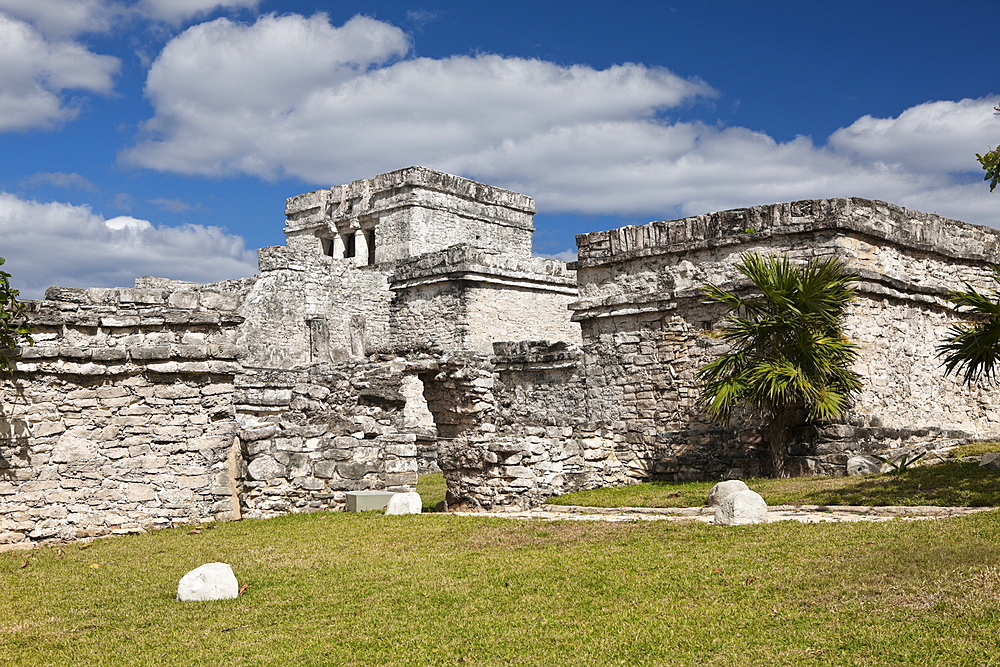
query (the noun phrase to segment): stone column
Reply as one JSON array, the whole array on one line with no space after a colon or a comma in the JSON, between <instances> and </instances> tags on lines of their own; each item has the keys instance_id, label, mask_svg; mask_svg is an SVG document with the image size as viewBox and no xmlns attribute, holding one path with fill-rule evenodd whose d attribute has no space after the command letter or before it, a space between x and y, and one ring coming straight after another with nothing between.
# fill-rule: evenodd
<instances>
[{"instance_id":1,"label":"stone column","mask_svg":"<svg viewBox=\"0 0 1000 667\"><path fill-rule=\"evenodd\" d=\"M363 230L359 229L354 233L355 243L355 264L359 266L365 266L368 262L368 244L367 237Z\"/></svg>"}]
</instances>

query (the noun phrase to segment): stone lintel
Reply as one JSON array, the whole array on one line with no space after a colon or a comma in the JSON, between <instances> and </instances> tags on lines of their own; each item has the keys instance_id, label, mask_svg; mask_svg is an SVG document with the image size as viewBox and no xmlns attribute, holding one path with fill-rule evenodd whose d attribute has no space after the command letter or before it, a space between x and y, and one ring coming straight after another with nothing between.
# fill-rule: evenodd
<instances>
[{"instance_id":1,"label":"stone lintel","mask_svg":"<svg viewBox=\"0 0 1000 667\"><path fill-rule=\"evenodd\" d=\"M523 278L490 271L487 267L469 267L468 270L460 271L459 270L390 283L390 290L397 291L438 283L475 283L503 287L507 287L559 293L570 295L577 295L578 291L574 285L533 276L527 278Z\"/></svg>"},{"instance_id":2,"label":"stone lintel","mask_svg":"<svg viewBox=\"0 0 1000 667\"><path fill-rule=\"evenodd\" d=\"M98 312L105 316L101 318L162 317L164 313L190 313L210 311L220 313L233 313L239 308L239 298L235 293L213 289L200 289L208 286L187 283L183 286L172 289L150 288L90 288L86 289L52 286L46 290L44 299L25 301L28 312L33 313L33 321L48 318L60 318L68 322L74 318L80 319L93 318ZM74 304L72 309L65 308L66 304ZM106 309L114 309L115 313L108 313ZM98 308L88 312L87 308Z\"/></svg>"},{"instance_id":3,"label":"stone lintel","mask_svg":"<svg viewBox=\"0 0 1000 667\"><path fill-rule=\"evenodd\" d=\"M57 376L61 375L103 377L127 377L148 371L162 374L187 375L235 376L242 372L242 366L234 361L213 359L188 361L163 358L106 360L95 357L91 359L61 357L25 358L18 360L15 373L37 376L48 375Z\"/></svg>"},{"instance_id":4,"label":"stone lintel","mask_svg":"<svg viewBox=\"0 0 1000 667\"><path fill-rule=\"evenodd\" d=\"M496 372L538 370L547 370L575 368L581 360L582 352L578 345L562 341L551 342L546 340L522 340L520 341L497 341L493 343L493 355L490 360Z\"/></svg>"},{"instance_id":5,"label":"stone lintel","mask_svg":"<svg viewBox=\"0 0 1000 667\"><path fill-rule=\"evenodd\" d=\"M499 358L494 359L494 367L497 372L522 371L536 371L566 369L575 369L580 363L579 355L570 357L549 359L545 358L519 357Z\"/></svg>"}]
</instances>

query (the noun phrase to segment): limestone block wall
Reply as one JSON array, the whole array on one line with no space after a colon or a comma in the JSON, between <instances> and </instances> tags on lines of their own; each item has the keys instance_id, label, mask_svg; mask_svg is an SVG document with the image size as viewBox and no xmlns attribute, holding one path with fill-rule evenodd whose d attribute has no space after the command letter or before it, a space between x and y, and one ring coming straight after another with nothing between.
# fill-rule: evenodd
<instances>
[{"instance_id":1,"label":"limestone block wall","mask_svg":"<svg viewBox=\"0 0 1000 667\"><path fill-rule=\"evenodd\" d=\"M859 296L847 319L846 330L862 347L857 369L865 377L865 388L844 421L824 429L799 451L805 471L843 473L848 454L946 446L965 440L997 436L996 403L985 391L963 388L952 378L943 377L934 350L948 326L959 318L943 296L967 283L982 287L990 285L990 262L998 258L1000 232L868 200L846 199L793 203L733 211L579 236L580 261L576 263L582 298L572 306L583 333L590 416L599 421L625 420L631 443L664 449L677 462L666 469L681 478L710 471L684 464L686 443L696 443L706 452L738 442L729 454L718 452L715 464L745 471L754 464L757 436L752 424L737 425L729 433L701 417L694 405L698 390L693 373L717 352L713 332L722 313L708 309L698 298L698 287L708 280L737 290L748 286L735 269L743 252L782 253L798 260L830 256L842 257L860 275Z\"/></svg>"},{"instance_id":2,"label":"limestone block wall","mask_svg":"<svg viewBox=\"0 0 1000 667\"><path fill-rule=\"evenodd\" d=\"M957 318L947 303L930 301L919 302L882 293L858 300L852 308L846 326L848 335L860 345L860 355L855 369L867 380L852 410L841 423L821 433L826 442L820 444L820 453L834 449L860 454L890 450L891 456L928 443L939 448L971 440L988 440L1000 436L1000 399L988 388L962 386L955 376L945 377L934 347Z\"/></svg>"},{"instance_id":3,"label":"limestone block wall","mask_svg":"<svg viewBox=\"0 0 1000 667\"><path fill-rule=\"evenodd\" d=\"M471 284L468 291L467 312L468 326L467 349L487 352L496 341L509 340L541 339L579 343L581 339L579 325L570 319L568 306L575 298L575 294L558 291L547 291L484 282Z\"/></svg>"},{"instance_id":4,"label":"limestone block wall","mask_svg":"<svg viewBox=\"0 0 1000 667\"><path fill-rule=\"evenodd\" d=\"M73 539L232 516L235 500L230 459L237 430L232 400L234 376L240 369L235 341L235 303L225 294L155 289L82 290L50 288L46 301L28 303L37 346L25 348L12 376L0 378L0 543L14 544L51 539ZM191 310L172 308L170 304L193 305Z\"/></svg>"},{"instance_id":5,"label":"limestone block wall","mask_svg":"<svg viewBox=\"0 0 1000 667\"><path fill-rule=\"evenodd\" d=\"M538 505L551 496L581 489L628 484L644 478L644 470L634 468L635 461L626 449L623 431L614 431L614 426L586 422L585 393L578 371L580 352L577 347L563 343L550 344L544 341L522 341L515 343L497 343L491 362L494 381L489 395L483 398L491 405L479 425L466 431L461 438L440 444L439 461L448 483L448 505L453 508L500 510L518 510Z\"/></svg>"},{"instance_id":6,"label":"limestone block wall","mask_svg":"<svg viewBox=\"0 0 1000 667\"><path fill-rule=\"evenodd\" d=\"M525 427L516 434L488 434L472 436L462 443L454 442L443 443L439 455L448 485L447 505L450 509L516 511L536 506L553 496L577 490L634 483L639 480L617 456L618 436L609 429L592 424L588 427Z\"/></svg>"},{"instance_id":7,"label":"limestone block wall","mask_svg":"<svg viewBox=\"0 0 1000 667\"><path fill-rule=\"evenodd\" d=\"M461 441L468 433L481 432L492 432L496 430L495 415L496 403L493 391L495 380L488 356L467 352L450 352L408 360L406 368L408 373L415 375L423 387L423 394L427 409L432 418L439 443L452 440Z\"/></svg>"},{"instance_id":8,"label":"limestone block wall","mask_svg":"<svg viewBox=\"0 0 1000 667\"><path fill-rule=\"evenodd\" d=\"M580 373L582 354L578 344L561 341L551 342L543 340L522 340L511 342L498 342L493 344L494 355L491 359L495 380L496 420L507 429L521 425L528 427L576 426L588 421L586 388Z\"/></svg>"},{"instance_id":9,"label":"limestone block wall","mask_svg":"<svg viewBox=\"0 0 1000 667\"><path fill-rule=\"evenodd\" d=\"M389 324L389 302L391 298L385 273L374 266L357 267L347 260L339 260L316 253L296 252L289 248L273 247L260 250L260 275L240 286L240 313L246 320L240 331L239 342L245 349L245 364L256 367L283 368L363 357L372 345L385 338Z\"/></svg>"},{"instance_id":10,"label":"limestone block wall","mask_svg":"<svg viewBox=\"0 0 1000 667\"><path fill-rule=\"evenodd\" d=\"M395 290L390 312L390 324L387 337L382 344L388 349L403 349L407 348L452 350L465 348L470 334L467 323L467 298L461 286L449 281L437 281L424 284L412 284L405 288Z\"/></svg>"},{"instance_id":11,"label":"limestone block wall","mask_svg":"<svg viewBox=\"0 0 1000 667\"><path fill-rule=\"evenodd\" d=\"M585 384L589 419L615 425L614 430L622 435L636 468L643 468L648 479L708 479L726 476L748 476L760 473L760 435L755 424L744 424L730 430L708 418L698 406L699 387L695 371L724 349L710 329L719 311L708 308L695 299L660 304L661 311L593 319L584 323Z\"/></svg>"},{"instance_id":12,"label":"limestone block wall","mask_svg":"<svg viewBox=\"0 0 1000 667\"><path fill-rule=\"evenodd\" d=\"M392 343L399 346L417 345L476 351L488 355L495 341L542 338L575 342L580 340L579 326L570 321L568 305L576 296L575 277L562 262L538 258L520 257L459 245L397 264L388 281L395 295L391 307L389 332Z\"/></svg>"},{"instance_id":13,"label":"limestone block wall","mask_svg":"<svg viewBox=\"0 0 1000 667\"><path fill-rule=\"evenodd\" d=\"M255 370L238 377L236 398L242 450L240 473L242 506L245 517L265 517L282 513L344 509L347 491L368 490L413 491L417 480L417 435L407 431L404 415L407 399L402 389L404 381L401 363L347 363L304 371Z\"/></svg>"}]
</instances>

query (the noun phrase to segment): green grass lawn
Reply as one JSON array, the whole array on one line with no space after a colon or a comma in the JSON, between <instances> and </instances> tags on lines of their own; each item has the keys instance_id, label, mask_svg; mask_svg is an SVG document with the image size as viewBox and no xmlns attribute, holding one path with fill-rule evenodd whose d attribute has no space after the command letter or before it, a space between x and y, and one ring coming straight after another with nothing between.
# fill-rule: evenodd
<instances>
[{"instance_id":1,"label":"green grass lawn","mask_svg":"<svg viewBox=\"0 0 1000 667\"><path fill-rule=\"evenodd\" d=\"M389 516L371 512L307 514L220 524L194 533L188 527L0 555L0 654L3 665L225 665L485 665L1000 665L1000 511L939 520L804 525L792 522L722 528L691 521L617 523L521 521L490 516L461 517L444 514ZM908 499L956 505L959 498L994 498L995 479L974 465L960 463L914 469L903 475L844 479L750 480L772 505L782 501L874 503ZM236 600L179 604L174 598L179 577L196 566L215 560L230 563L247 592ZM701 505L710 484L629 486L628 504L678 503L680 497ZM426 505L444 495L442 478L420 479Z\"/></svg>"},{"instance_id":2,"label":"green grass lawn","mask_svg":"<svg viewBox=\"0 0 1000 667\"><path fill-rule=\"evenodd\" d=\"M980 441L958 446L949 452L949 456L953 458L961 458L965 456L974 456L983 454L1000 452L1000 442Z\"/></svg>"},{"instance_id":3,"label":"green grass lawn","mask_svg":"<svg viewBox=\"0 0 1000 667\"><path fill-rule=\"evenodd\" d=\"M436 506L441 502L445 500L446 490L446 482L442 473L421 474L418 478L418 483L415 490L421 496L422 504L422 508L424 512L430 512L435 511Z\"/></svg>"},{"instance_id":4,"label":"green grass lawn","mask_svg":"<svg viewBox=\"0 0 1000 667\"><path fill-rule=\"evenodd\" d=\"M6 665L228 665L911 665L987 665L1000 663L1000 513L990 512L960 518L931 521L804 525L792 522L728 528L685 522L626 523L521 521L504 518L330 513L228 523L193 534L183 528L97 541L83 550L76 545L0 554L0 653ZM237 600L203 603L175 602L176 581L189 569L213 560L230 563L247 592Z\"/></svg>"},{"instance_id":5,"label":"green grass lawn","mask_svg":"<svg viewBox=\"0 0 1000 667\"><path fill-rule=\"evenodd\" d=\"M885 505L1000 506L1000 472L981 468L977 463L958 461L912 468L898 475L888 474L854 477L818 477L783 479L745 479L750 488L760 493L769 505ZM551 504L601 507L692 507L705 505L708 493L715 482L670 483L656 482L623 487L576 492L551 499Z\"/></svg>"}]
</instances>

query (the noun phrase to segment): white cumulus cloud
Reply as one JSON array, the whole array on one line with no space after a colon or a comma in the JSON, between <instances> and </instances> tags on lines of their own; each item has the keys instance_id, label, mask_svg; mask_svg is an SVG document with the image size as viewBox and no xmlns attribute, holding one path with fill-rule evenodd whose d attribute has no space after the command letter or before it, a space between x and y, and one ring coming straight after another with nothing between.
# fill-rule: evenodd
<instances>
[{"instance_id":1,"label":"white cumulus cloud","mask_svg":"<svg viewBox=\"0 0 1000 667\"><path fill-rule=\"evenodd\" d=\"M242 238L217 227L187 225L178 227L158 226L145 220L124 216L106 219L88 207L56 202L41 203L0 192L0 255L8 261L3 268L12 274L12 283L28 298L40 298L46 287L53 285L83 287L131 286L136 276L150 275L174 279L208 282L251 275L256 272L256 254L246 249Z\"/></svg>"},{"instance_id":2,"label":"white cumulus cloud","mask_svg":"<svg viewBox=\"0 0 1000 667\"><path fill-rule=\"evenodd\" d=\"M340 27L331 26L325 14L311 16L265 16L250 27L222 19L190 28L169 43L152 66L147 81L147 93L157 113L145 126L146 135L126 155L128 161L154 169L193 174L241 173L270 178L287 173L317 182L330 182L415 163L442 167L454 159L512 139L527 138L561 126L624 118L654 118L659 111L713 91L702 82L685 80L664 69L630 64L599 70L584 66L565 67L542 61L488 55L403 59L411 47L407 35L394 26L359 15Z\"/></svg>"},{"instance_id":3,"label":"white cumulus cloud","mask_svg":"<svg viewBox=\"0 0 1000 667\"><path fill-rule=\"evenodd\" d=\"M28 24L0 12L0 131L25 130L33 128L48 128L77 116L78 109L66 100L63 93L69 90L80 90L103 94L110 92L120 64L117 58L92 53L78 43L70 41L50 41Z\"/></svg>"},{"instance_id":4,"label":"white cumulus cloud","mask_svg":"<svg viewBox=\"0 0 1000 667\"><path fill-rule=\"evenodd\" d=\"M69 38L85 32L103 32L110 28L114 19L124 10L119 3L100 0L0 0L0 11L32 24L46 35L58 38Z\"/></svg>"},{"instance_id":5,"label":"white cumulus cloud","mask_svg":"<svg viewBox=\"0 0 1000 667\"><path fill-rule=\"evenodd\" d=\"M216 10L248 8L255 10L261 0L142 0L138 3L119 0L0 0L0 132L36 129L51 129L75 118L79 114L78 102L70 101L68 91L110 94L121 63L117 58L93 52L74 39L85 32L105 33L133 22L151 21L155 25L168 24L175 27Z\"/></svg>"},{"instance_id":6,"label":"white cumulus cloud","mask_svg":"<svg viewBox=\"0 0 1000 667\"><path fill-rule=\"evenodd\" d=\"M207 14L218 9L255 9L260 5L260 0L141 0L138 4L137 9L142 15L174 25L180 25L190 20Z\"/></svg>"},{"instance_id":7,"label":"white cumulus cloud","mask_svg":"<svg viewBox=\"0 0 1000 667\"><path fill-rule=\"evenodd\" d=\"M988 189L968 187L975 178L974 152L984 150L997 125L992 113L993 99L927 102L886 120L864 117L826 138L799 137L785 142L746 128L673 119L668 114L718 94L702 80L682 78L662 67L628 64L601 69L489 54L461 55L437 59L411 57L409 36L392 25L359 15L338 28L324 15L264 16L251 26L221 19L190 28L168 43L151 68L145 89L155 111L132 148L122 154L126 161L156 170L207 175L295 176L320 185L337 184L418 163L535 195L540 211L622 215L651 219L796 199L859 196L885 200L983 224L999 224Z\"/></svg>"},{"instance_id":8,"label":"white cumulus cloud","mask_svg":"<svg viewBox=\"0 0 1000 667\"><path fill-rule=\"evenodd\" d=\"M879 199L982 224L998 224L996 201L985 187L960 187L947 175L911 171L900 165L859 160L815 144L807 137L779 143L766 134L741 128L723 128L697 123L660 124L637 121L572 126L461 157L449 165L454 172L474 174L486 181L535 195L540 211L628 215L640 219L677 217L752 205L804 199L851 196ZM971 153L966 160L974 167Z\"/></svg>"},{"instance_id":9,"label":"white cumulus cloud","mask_svg":"<svg viewBox=\"0 0 1000 667\"><path fill-rule=\"evenodd\" d=\"M839 151L858 156L866 160L903 164L911 171L968 171L975 163L969 159L976 153L982 153L995 146L1000 135L1000 124L992 112L998 97L927 102L907 109L895 118L876 118L866 115L830 136L829 144Z\"/></svg>"},{"instance_id":10,"label":"white cumulus cloud","mask_svg":"<svg viewBox=\"0 0 1000 667\"><path fill-rule=\"evenodd\" d=\"M88 32L107 32L125 21L137 19L165 23L176 27L219 10L257 9L262 0L0 0L0 11L31 24L47 36L58 38L69 38Z\"/></svg>"}]
</instances>

